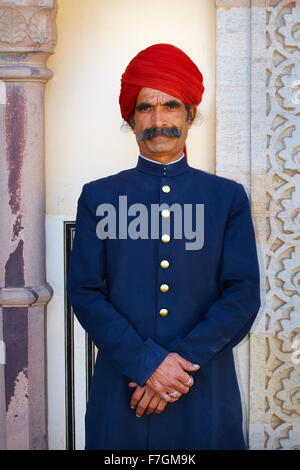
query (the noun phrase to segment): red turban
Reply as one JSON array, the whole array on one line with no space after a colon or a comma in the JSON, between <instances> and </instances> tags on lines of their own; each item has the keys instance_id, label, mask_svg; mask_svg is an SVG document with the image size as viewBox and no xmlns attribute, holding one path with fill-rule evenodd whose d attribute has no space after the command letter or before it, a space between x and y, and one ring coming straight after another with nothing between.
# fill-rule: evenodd
<instances>
[{"instance_id":1,"label":"red turban","mask_svg":"<svg viewBox=\"0 0 300 470\"><path fill-rule=\"evenodd\" d=\"M141 51L131 60L121 78L121 89L119 98L119 102L122 116L125 121L128 121L135 108L136 99L142 87L157 89L178 98L185 104L190 105L199 105L202 99L202 96L205 89L203 85L203 76L193 61L180 49L172 45L162 43L153 45Z\"/></svg>"}]
</instances>

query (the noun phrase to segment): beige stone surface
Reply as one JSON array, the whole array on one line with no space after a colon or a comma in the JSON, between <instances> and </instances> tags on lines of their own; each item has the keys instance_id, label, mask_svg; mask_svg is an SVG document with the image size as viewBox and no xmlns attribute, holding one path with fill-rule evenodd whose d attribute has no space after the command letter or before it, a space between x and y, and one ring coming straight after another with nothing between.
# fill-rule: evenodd
<instances>
[{"instance_id":1,"label":"beige stone surface","mask_svg":"<svg viewBox=\"0 0 300 470\"><path fill-rule=\"evenodd\" d=\"M217 107L220 111L220 121L226 111L227 121L217 127L217 147L221 149L217 156L217 164L220 174L228 175L247 185L255 228L261 274L261 286L262 306L250 334L249 440L251 449L300 449L300 327L299 323L300 300L299 289L300 257L299 215L300 211L299 126L300 100L299 94L300 60L299 37L300 3L285 0L267 1L221 1L217 1L217 30L221 36L217 46L217 66L221 79L217 78ZM246 10L251 7L251 16ZM235 41L240 35L240 42Z\"/></svg>"},{"instance_id":2,"label":"beige stone surface","mask_svg":"<svg viewBox=\"0 0 300 470\"><path fill-rule=\"evenodd\" d=\"M0 127L0 198L2 222L0 226L0 304L1 340L5 344L6 364L0 366L1 399L0 404L0 449L24 450L47 449L47 400L46 389L45 320L46 306L54 292L46 280L45 259L45 173L44 86L53 74L46 66L47 59L53 52L56 41L55 19L58 2L29 0L17 1L2 1L0 3L0 78L1 82Z\"/></svg>"}]
</instances>

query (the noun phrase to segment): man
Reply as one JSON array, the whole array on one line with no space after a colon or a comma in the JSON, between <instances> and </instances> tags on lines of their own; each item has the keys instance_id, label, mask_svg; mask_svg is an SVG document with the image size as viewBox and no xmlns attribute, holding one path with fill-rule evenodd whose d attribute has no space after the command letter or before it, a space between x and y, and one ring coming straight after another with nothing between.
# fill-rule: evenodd
<instances>
[{"instance_id":1,"label":"man","mask_svg":"<svg viewBox=\"0 0 300 470\"><path fill-rule=\"evenodd\" d=\"M96 361L85 418L86 432L85 449L247 449L242 430L242 409L232 350L249 332L260 307L259 271L254 231L248 198L243 185L232 180L193 168L187 163L185 142L204 91L202 73L184 52L172 45L156 44L140 52L128 65L121 81L120 104L122 116L133 129L140 152L136 167L84 184L78 201L75 235L68 273L67 291L76 316L99 350ZM186 230L196 209L196 231ZM158 223L152 215L159 205ZM141 216L127 221L139 211Z\"/></svg>"}]
</instances>

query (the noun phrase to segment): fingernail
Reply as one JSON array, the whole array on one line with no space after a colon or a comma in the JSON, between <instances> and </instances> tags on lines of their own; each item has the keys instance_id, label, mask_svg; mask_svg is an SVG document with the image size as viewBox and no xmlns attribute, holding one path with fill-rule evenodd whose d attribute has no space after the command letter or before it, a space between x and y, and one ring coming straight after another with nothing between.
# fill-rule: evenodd
<instances>
[{"instance_id":1,"label":"fingernail","mask_svg":"<svg viewBox=\"0 0 300 470\"><path fill-rule=\"evenodd\" d=\"M130 405L130 408L133 409L136 407Z\"/></svg>"},{"instance_id":2,"label":"fingernail","mask_svg":"<svg viewBox=\"0 0 300 470\"><path fill-rule=\"evenodd\" d=\"M134 382L131 382L127 385L133 385Z\"/></svg>"},{"instance_id":3,"label":"fingernail","mask_svg":"<svg viewBox=\"0 0 300 470\"><path fill-rule=\"evenodd\" d=\"M198 368L201 366L197 364L193 364L193 367Z\"/></svg>"},{"instance_id":4,"label":"fingernail","mask_svg":"<svg viewBox=\"0 0 300 470\"><path fill-rule=\"evenodd\" d=\"M141 415L136 414L136 417L141 417Z\"/></svg>"}]
</instances>

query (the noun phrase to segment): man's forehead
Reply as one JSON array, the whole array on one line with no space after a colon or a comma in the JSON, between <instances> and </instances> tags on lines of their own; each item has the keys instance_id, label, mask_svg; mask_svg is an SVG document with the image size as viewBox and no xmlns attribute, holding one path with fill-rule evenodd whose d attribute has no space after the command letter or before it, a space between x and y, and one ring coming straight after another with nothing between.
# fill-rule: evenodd
<instances>
[{"instance_id":1,"label":"man's forehead","mask_svg":"<svg viewBox=\"0 0 300 470\"><path fill-rule=\"evenodd\" d=\"M183 103L178 97L168 94L160 90L146 87L143 87L140 91L137 97L136 104L138 104L144 102L154 103L155 102L161 102L163 103L168 101L175 100L179 102L179 103Z\"/></svg>"}]
</instances>

